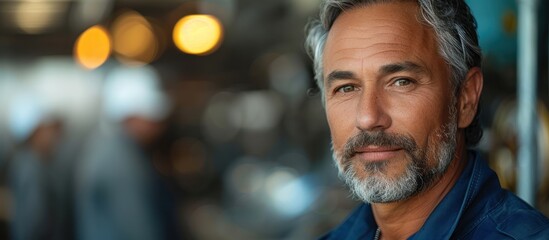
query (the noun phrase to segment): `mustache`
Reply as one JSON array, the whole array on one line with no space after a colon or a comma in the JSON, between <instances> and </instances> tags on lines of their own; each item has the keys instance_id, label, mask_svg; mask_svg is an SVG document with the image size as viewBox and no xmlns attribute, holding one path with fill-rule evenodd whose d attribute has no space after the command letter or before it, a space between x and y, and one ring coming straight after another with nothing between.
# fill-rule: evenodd
<instances>
[{"instance_id":1,"label":"mustache","mask_svg":"<svg viewBox=\"0 0 549 240\"><path fill-rule=\"evenodd\" d=\"M356 149L366 146L373 145L383 147L397 147L401 148L411 155L416 152L418 148L416 143L412 137L400 134L394 133L389 133L381 131L372 132L362 131L356 135L350 138L344 146L343 153L343 159L348 160L355 156L357 152Z\"/></svg>"}]
</instances>

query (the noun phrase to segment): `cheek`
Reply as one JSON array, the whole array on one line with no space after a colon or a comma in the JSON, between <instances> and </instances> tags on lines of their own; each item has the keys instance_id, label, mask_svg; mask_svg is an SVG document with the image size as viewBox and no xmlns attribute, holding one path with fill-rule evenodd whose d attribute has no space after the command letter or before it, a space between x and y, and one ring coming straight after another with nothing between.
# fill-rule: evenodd
<instances>
[{"instance_id":1,"label":"cheek","mask_svg":"<svg viewBox=\"0 0 549 240\"><path fill-rule=\"evenodd\" d=\"M351 137L353 132L355 128L355 115L353 115L352 107L350 105L346 106L331 104L327 103L326 108L326 115L329 127L331 134L334 150L339 151L343 147L347 140Z\"/></svg>"},{"instance_id":2,"label":"cheek","mask_svg":"<svg viewBox=\"0 0 549 240\"><path fill-rule=\"evenodd\" d=\"M448 122L448 109L449 101L443 97L430 94L423 94L419 95L409 96L403 101L393 101L388 109L392 109L390 113L393 123L394 131L404 134L412 136L420 148L424 148L429 144L431 144L432 139L437 139L437 129L442 128L442 126Z\"/></svg>"}]
</instances>

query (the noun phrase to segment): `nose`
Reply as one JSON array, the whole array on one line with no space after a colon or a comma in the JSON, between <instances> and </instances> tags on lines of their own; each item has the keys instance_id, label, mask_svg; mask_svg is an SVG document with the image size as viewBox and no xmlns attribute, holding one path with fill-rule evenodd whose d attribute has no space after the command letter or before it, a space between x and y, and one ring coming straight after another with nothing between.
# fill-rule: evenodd
<instances>
[{"instance_id":1,"label":"nose","mask_svg":"<svg viewBox=\"0 0 549 240\"><path fill-rule=\"evenodd\" d=\"M392 121L390 116L384 104L383 94L374 89L369 91L363 91L360 98L359 102L357 104L356 127L363 131L379 131L384 130L390 127Z\"/></svg>"}]
</instances>

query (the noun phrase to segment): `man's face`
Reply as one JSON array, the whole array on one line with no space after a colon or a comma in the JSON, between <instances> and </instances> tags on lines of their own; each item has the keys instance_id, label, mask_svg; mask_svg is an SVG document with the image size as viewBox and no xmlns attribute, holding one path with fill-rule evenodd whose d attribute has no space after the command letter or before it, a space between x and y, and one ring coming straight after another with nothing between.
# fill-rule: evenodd
<instances>
[{"instance_id":1,"label":"man's face","mask_svg":"<svg viewBox=\"0 0 549 240\"><path fill-rule=\"evenodd\" d=\"M433 30L420 23L418 8L415 3L397 3L377 4L357 8L344 12L338 17L329 33L324 52L323 72L325 84L326 108L327 118L331 131L335 161L341 174L354 191L364 202L392 202L407 198L421 191L442 175L453 158L456 142L456 106L455 99L451 90L449 68L437 51L438 46Z\"/></svg>"}]
</instances>

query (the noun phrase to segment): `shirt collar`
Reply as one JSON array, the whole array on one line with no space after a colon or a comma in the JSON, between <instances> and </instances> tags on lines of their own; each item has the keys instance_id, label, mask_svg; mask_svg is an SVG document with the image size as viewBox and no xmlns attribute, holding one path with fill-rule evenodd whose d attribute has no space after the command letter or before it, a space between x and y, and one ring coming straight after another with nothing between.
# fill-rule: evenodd
<instances>
[{"instance_id":1,"label":"shirt collar","mask_svg":"<svg viewBox=\"0 0 549 240\"><path fill-rule=\"evenodd\" d=\"M478 153L471 151L469 153L469 160L460 176L454 186L432 212L421 229L408 239L450 239L470 201L469 200L476 194L479 172L482 166L480 166L482 160L479 159Z\"/></svg>"},{"instance_id":2,"label":"shirt collar","mask_svg":"<svg viewBox=\"0 0 549 240\"><path fill-rule=\"evenodd\" d=\"M371 205L367 203L361 204L357 210L353 212L349 219L356 219L350 225L344 224L338 229L338 233L333 235L339 237L336 239L374 239L375 233L378 227L375 221L371 207Z\"/></svg>"}]
</instances>

